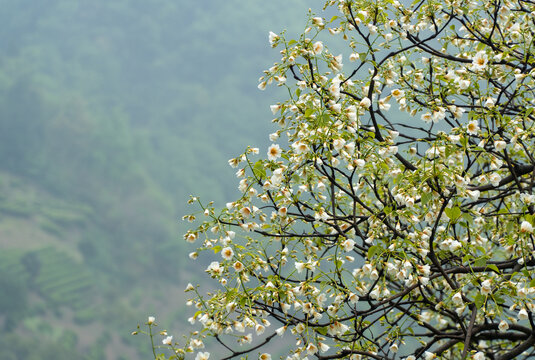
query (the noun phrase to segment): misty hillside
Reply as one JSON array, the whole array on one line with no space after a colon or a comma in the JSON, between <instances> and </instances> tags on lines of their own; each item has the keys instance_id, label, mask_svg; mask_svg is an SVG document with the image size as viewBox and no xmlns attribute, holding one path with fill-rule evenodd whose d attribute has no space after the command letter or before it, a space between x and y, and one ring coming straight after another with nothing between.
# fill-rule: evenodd
<instances>
[{"instance_id":1,"label":"misty hillside","mask_svg":"<svg viewBox=\"0 0 535 360\"><path fill-rule=\"evenodd\" d=\"M270 125L269 105L285 92L257 91L257 77L278 58L278 52L269 48L267 32L288 29L289 36L303 30L308 6L320 6L322 1L261 1L81 0L0 0L0 290L0 359L147 359L151 348L144 338L131 337L130 332L149 315L156 315L164 326L178 329L187 317L182 299L186 281L202 280L202 268L193 269L185 254L193 250L182 241L183 226L179 220L185 212L185 202L191 193L223 203L237 194L234 173L226 161L251 144L266 150Z\"/></svg>"}]
</instances>

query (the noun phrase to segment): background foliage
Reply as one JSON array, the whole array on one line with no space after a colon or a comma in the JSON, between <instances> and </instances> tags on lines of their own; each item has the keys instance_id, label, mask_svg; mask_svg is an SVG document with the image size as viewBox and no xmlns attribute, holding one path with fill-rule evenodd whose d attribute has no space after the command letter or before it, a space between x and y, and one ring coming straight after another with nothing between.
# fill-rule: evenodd
<instances>
[{"instance_id":1,"label":"background foliage","mask_svg":"<svg viewBox=\"0 0 535 360\"><path fill-rule=\"evenodd\" d=\"M160 0L143 1L65 0L1 0L0 25L0 298L0 359L133 359L146 357L147 347L130 337L130 331L148 313L165 316L175 329L182 316L183 279L191 277L185 265L178 219L184 214L183 207L187 194L195 192L221 202L236 191L226 160L251 143L266 146L267 121L270 96L259 96L256 80L275 55L268 47L267 32L289 26L289 32L298 33L304 24L296 20L312 2L293 1L291 6L282 1L206 1L200 2Z\"/></svg>"}]
</instances>

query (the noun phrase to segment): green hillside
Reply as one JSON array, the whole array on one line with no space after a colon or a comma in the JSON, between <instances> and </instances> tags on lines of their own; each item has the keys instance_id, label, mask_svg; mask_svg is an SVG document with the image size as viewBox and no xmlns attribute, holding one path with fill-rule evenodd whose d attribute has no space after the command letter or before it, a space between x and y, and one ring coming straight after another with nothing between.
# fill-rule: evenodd
<instances>
[{"instance_id":1,"label":"green hillside","mask_svg":"<svg viewBox=\"0 0 535 360\"><path fill-rule=\"evenodd\" d=\"M195 270L187 260L188 247L183 243L181 219L190 192L223 203L237 191L232 172L225 161L251 143L266 148L270 116L269 106L281 93L257 91L256 79L279 55L268 47L267 31L288 28L290 34L302 31L307 6L319 6L323 1L295 1L290 5L282 0L240 2L236 1L102 0L0 0L0 245L0 359L147 359L150 348L129 333L149 314L168 319L165 325L180 328L186 317L182 301L184 286Z\"/></svg>"}]
</instances>

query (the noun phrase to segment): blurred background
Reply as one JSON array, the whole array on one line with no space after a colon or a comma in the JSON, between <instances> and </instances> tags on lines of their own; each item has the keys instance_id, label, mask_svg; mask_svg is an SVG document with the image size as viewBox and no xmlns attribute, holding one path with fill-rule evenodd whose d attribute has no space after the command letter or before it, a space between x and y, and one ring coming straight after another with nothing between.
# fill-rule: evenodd
<instances>
[{"instance_id":1,"label":"blurred background","mask_svg":"<svg viewBox=\"0 0 535 360\"><path fill-rule=\"evenodd\" d=\"M221 205L237 196L237 182L227 160L243 151L247 145L258 146L264 154L272 128L269 104L285 98L285 91L269 88L264 92L257 90L257 78L279 58L278 50L270 49L267 32L288 29L288 39L296 36L304 29L308 7L321 8L322 0L241 0L0 0L0 211L0 360L148 359L152 356L148 338L129 335L152 314L162 326L177 336L193 310L185 307L183 290L187 282L205 281L204 268L187 259L187 253L194 250L181 239L186 226L179 220L187 211L185 202L191 193Z\"/></svg>"}]
</instances>

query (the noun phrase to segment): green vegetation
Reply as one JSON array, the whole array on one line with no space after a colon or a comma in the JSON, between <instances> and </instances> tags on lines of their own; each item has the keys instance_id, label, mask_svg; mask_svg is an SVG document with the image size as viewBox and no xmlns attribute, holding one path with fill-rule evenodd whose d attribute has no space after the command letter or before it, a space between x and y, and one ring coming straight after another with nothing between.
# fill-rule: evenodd
<instances>
[{"instance_id":1,"label":"green vegetation","mask_svg":"<svg viewBox=\"0 0 535 360\"><path fill-rule=\"evenodd\" d=\"M221 203L237 191L232 181L220 182L219 178L231 179L233 172L225 162L252 142L265 146L266 121L260 121L258 109L263 107L268 118L269 98L259 96L255 80L273 57L267 42L267 32L287 24L311 2L298 1L281 13L282 0L267 2L210 1L199 4L189 1L142 1L0 0L0 45L2 49L0 65L0 359L147 359L147 346L131 339L130 333L147 314L166 317L171 324L185 321L181 308L177 308L185 280L190 278L179 220L185 212L183 204L189 193L201 193ZM291 31L298 32L303 24L297 22Z\"/></svg>"}]
</instances>

